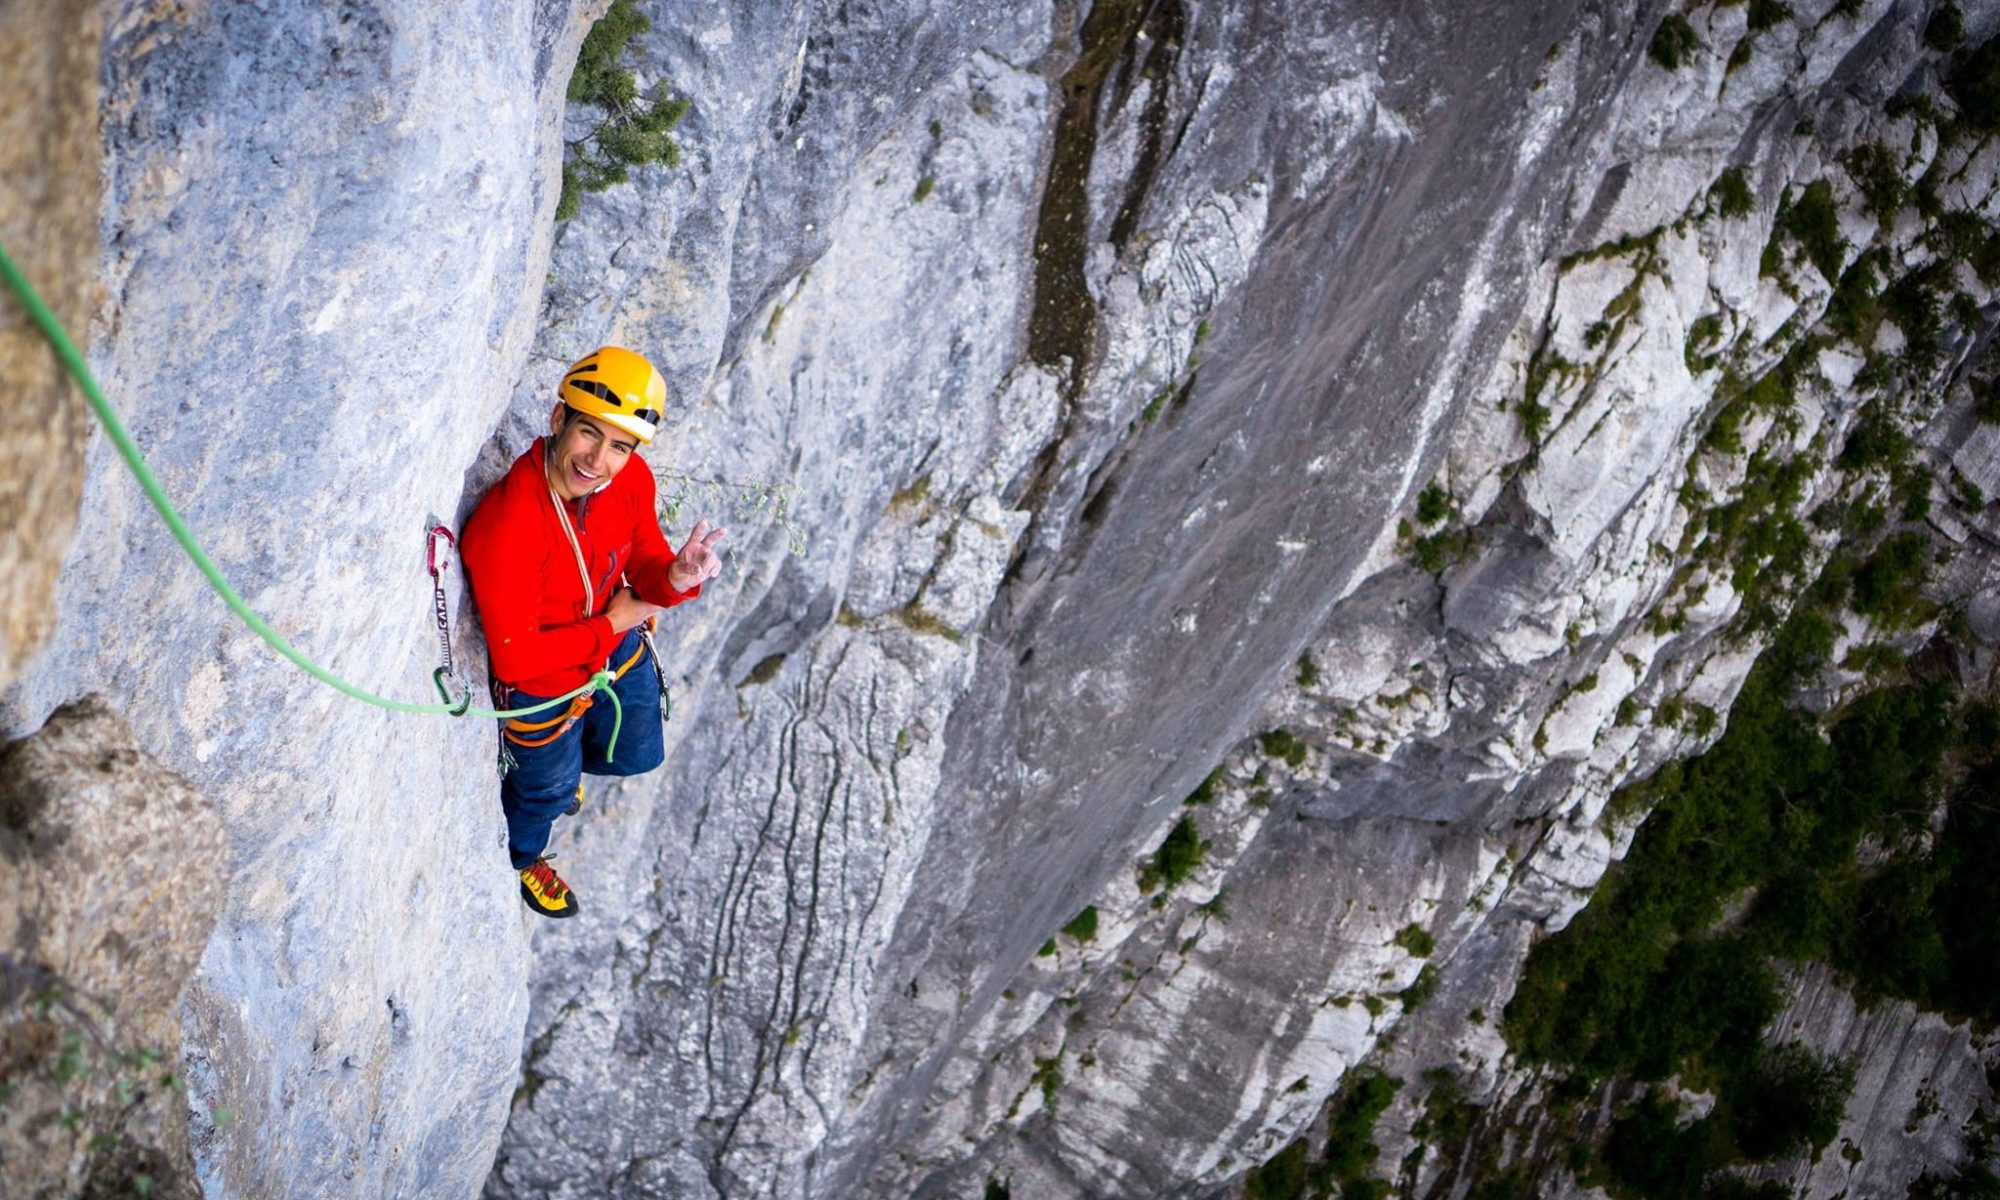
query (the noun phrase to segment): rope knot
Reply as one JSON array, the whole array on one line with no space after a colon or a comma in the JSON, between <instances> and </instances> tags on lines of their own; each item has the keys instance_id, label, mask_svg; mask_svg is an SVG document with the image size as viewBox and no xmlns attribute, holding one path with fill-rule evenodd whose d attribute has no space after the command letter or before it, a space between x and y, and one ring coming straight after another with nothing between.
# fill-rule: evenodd
<instances>
[{"instance_id":1,"label":"rope knot","mask_svg":"<svg viewBox=\"0 0 2000 1200\"><path fill-rule=\"evenodd\" d=\"M609 691L616 680L615 676L609 669L600 669L591 678L592 689Z\"/></svg>"}]
</instances>

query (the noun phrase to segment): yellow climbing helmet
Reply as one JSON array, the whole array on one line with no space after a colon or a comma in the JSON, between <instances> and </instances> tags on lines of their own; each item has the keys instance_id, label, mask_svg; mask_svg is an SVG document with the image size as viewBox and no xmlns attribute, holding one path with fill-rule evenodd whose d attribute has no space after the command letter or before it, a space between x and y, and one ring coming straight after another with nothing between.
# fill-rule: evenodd
<instances>
[{"instance_id":1,"label":"yellow climbing helmet","mask_svg":"<svg viewBox=\"0 0 2000 1200\"><path fill-rule=\"evenodd\" d=\"M559 399L570 408L590 415L632 434L642 442L650 442L658 427L667 395L666 381L648 360L633 351L615 346L604 346L579 360L566 371L559 386Z\"/></svg>"}]
</instances>

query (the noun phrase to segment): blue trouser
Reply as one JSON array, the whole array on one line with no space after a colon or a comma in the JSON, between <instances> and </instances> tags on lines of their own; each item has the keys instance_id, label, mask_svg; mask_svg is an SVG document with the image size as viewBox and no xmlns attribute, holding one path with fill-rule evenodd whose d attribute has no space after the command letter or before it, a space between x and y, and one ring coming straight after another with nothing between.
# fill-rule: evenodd
<instances>
[{"instance_id":1,"label":"blue trouser","mask_svg":"<svg viewBox=\"0 0 2000 1200\"><path fill-rule=\"evenodd\" d=\"M502 778L501 797L508 826L510 854L516 870L531 866L547 847L555 818L569 811L582 774L625 776L652 770L664 761L659 685L651 664L640 658L612 685L624 712L614 753L607 762L606 751L613 732L614 709L609 697L595 692L593 705L561 735L543 745L530 747L507 741L515 764ZM643 642L638 628L625 633L607 665L614 670L637 654ZM509 688L507 708L528 707L550 699ZM526 721L546 720L563 712L560 706Z\"/></svg>"}]
</instances>

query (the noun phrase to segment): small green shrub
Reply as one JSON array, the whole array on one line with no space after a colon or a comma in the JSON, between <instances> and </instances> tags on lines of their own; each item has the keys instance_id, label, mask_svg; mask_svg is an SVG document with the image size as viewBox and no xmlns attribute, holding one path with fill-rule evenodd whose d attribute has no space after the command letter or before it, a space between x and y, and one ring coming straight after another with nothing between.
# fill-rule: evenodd
<instances>
[{"instance_id":1,"label":"small green shrub","mask_svg":"<svg viewBox=\"0 0 2000 1200\"><path fill-rule=\"evenodd\" d=\"M1836 460L1843 470L1856 472L1899 464L1907 460L1912 452L1912 441L1884 406L1877 405L1870 408L1855 425Z\"/></svg>"},{"instance_id":2,"label":"small green shrub","mask_svg":"<svg viewBox=\"0 0 2000 1200\"><path fill-rule=\"evenodd\" d=\"M1743 451L1740 435L1741 423L1750 406L1742 403L1730 403L1722 407L1716 414L1703 436L1702 443L1704 447L1731 456L1739 454Z\"/></svg>"},{"instance_id":3,"label":"small green shrub","mask_svg":"<svg viewBox=\"0 0 2000 1200\"><path fill-rule=\"evenodd\" d=\"M1260 734L1258 740L1261 749L1266 756L1283 761L1296 770L1307 762L1308 747L1288 730L1279 729Z\"/></svg>"},{"instance_id":4,"label":"small green shrub","mask_svg":"<svg viewBox=\"0 0 2000 1200\"><path fill-rule=\"evenodd\" d=\"M1842 659L1840 665L1844 669L1870 675L1889 675L1901 671L1905 664L1905 656L1892 646L1881 643L1869 643L1852 648Z\"/></svg>"},{"instance_id":5,"label":"small green shrub","mask_svg":"<svg viewBox=\"0 0 2000 1200\"><path fill-rule=\"evenodd\" d=\"M1684 346L1684 358L1691 373L1698 374L1711 368L1715 363L1707 353L1723 335L1723 322L1720 314L1707 314L1698 318L1689 326Z\"/></svg>"},{"instance_id":6,"label":"small green shrub","mask_svg":"<svg viewBox=\"0 0 2000 1200\"><path fill-rule=\"evenodd\" d=\"M1201 838L1198 828L1191 815L1184 815L1174 826L1157 851L1142 864L1139 871L1138 884L1142 892L1150 893L1159 890L1170 890L1188 878L1205 860L1209 843Z\"/></svg>"},{"instance_id":7,"label":"small green shrub","mask_svg":"<svg viewBox=\"0 0 2000 1200\"><path fill-rule=\"evenodd\" d=\"M1318 685L1322 676L1310 652L1302 652L1298 660L1295 678L1296 685L1303 689L1309 689Z\"/></svg>"},{"instance_id":8,"label":"small green shrub","mask_svg":"<svg viewBox=\"0 0 2000 1200\"><path fill-rule=\"evenodd\" d=\"M1782 0L1749 0L1747 19L1748 28L1753 34L1766 31L1786 20L1791 16L1790 6Z\"/></svg>"},{"instance_id":9,"label":"small green shrub","mask_svg":"<svg viewBox=\"0 0 2000 1200\"><path fill-rule=\"evenodd\" d=\"M1647 54L1657 65L1668 71L1677 71L1683 64L1702 44L1686 17L1678 13L1669 13L1662 21L1648 44Z\"/></svg>"},{"instance_id":10,"label":"small green shrub","mask_svg":"<svg viewBox=\"0 0 2000 1200\"><path fill-rule=\"evenodd\" d=\"M1212 803L1217 789L1222 779L1223 769L1219 766L1208 774L1183 801L1183 805L1189 807L1199 807Z\"/></svg>"},{"instance_id":11,"label":"small green shrub","mask_svg":"<svg viewBox=\"0 0 2000 1200\"><path fill-rule=\"evenodd\" d=\"M1990 134L2000 129L2000 39L1988 39L1961 59L1945 76L1945 89L1959 109L1959 122L1976 132Z\"/></svg>"},{"instance_id":12,"label":"small green shrub","mask_svg":"<svg viewBox=\"0 0 2000 1200\"><path fill-rule=\"evenodd\" d=\"M1878 141L1857 146L1846 155L1843 165L1862 194L1865 210L1886 225L1910 200L1910 188L1903 175L1901 156Z\"/></svg>"},{"instance_id":13,"label":"small green shrub","mask_svg":"<svg viewBox=\"0 0 2000 1200\"><path fill-rule=\"evenodd\" d=\"M1845 271L1829 299L1823 319L1827 327L1842 338L1858 345L1866 345L1872 342L1881 310L1876 298L1881 287L1876 265L1884 259L1881 250L1870 250L1857 258Z\"/></svg>"},{"instance_id":14,"label":"small green shrub","mask_svg":"<svg viewBox=\"0 0 2000 1200\"><path fill-rule=\"evenodd\" d=\"M1394 944L1416 957L1427 957L1434 952L1435 946L1433 935L1420 924L1412 922L1399 931L1393 939Z\"/></svg>"},{"instance_id":15,"label":"small green shrub","mask_svg":"<svg viewBox=\"0 0 2000 1200\"><path fill-rule=\"evenodd\" d=\"M1964 41L1964 30L1963 15L1959 5L1950 0L1945 0L1932 13L1926 25L1924 35L1925 42L1934 49L1947 53L1956 49Z\"/></svg>"},{"instance_id":16,"label":"small green shrub","mask_svg":"<svg viewBox=\"0 0 2000 1200\"><path fill-rule=\"evenodd\" d=\"M1196 906L1193 912L1226 925L1231 919L1228 888L1219 890L1208 900Z\"/></svg>"},{"instance_id":17,"label":"small green shrub","mask_svg":"<svg viewBox=\"0 0 2000 1200\"><path fill-rule=\"evenodd\" d=\"M1928 518L1931 508L1931 475L1923 466L1909 463L1892 471L1891 498L1897 505L1900 518L1907 522L1919 522Z\"/></svg>"},{"instance_id":18,"label":"small green shrub","mask_svg":"<svg viewBox=\"0 0 2000 1200\"><path fill-rule=\"evenodd\" d=\"M1981 282L1991 287L2000 282L2000 234L1975 212L1952 210L1939 213L1924 233L1924 243L1942 258L1970 265Z\"/></svg>"},{"instance_id":19,"label":"small green shrub","mask_svg":"<svg viewBox=\"0 0 2000 1200\"><path fill-rule=\"evenodd\" d=\"M1973 400L1973 410L1977 419L1984 424L2000 424L2000 377L1983 379L1973 379L1970 384Z\"/></svg>"},{"instance_id":20,"label":"small green shrub","mask_svg":"<svg viewBox=\"0 0 2000 1200\"><path fill-rule=\"evenodd\" d=\"M919 179L913 191L912 202L920 204L927 200L934 192L937 183L933 176L925 175Z\"/></svg>"},{"instance_id":21,"label":"small green shrub","mask_svg":"<svg viewBox=\"0 0 2000 1200\"><path fill-rule=\"evenodd\" d=\"M1827 281L1838 281L1848 244L1839 229L1839 210L1833 196L1831 182L1820 178L1808 185L1796 201L1782 207L1778 219L1778 226L1803 248L1808 259Z\"/></svg>"},{"instance_id":22,"label":"small green shrub","mask_svg":"<svg viewBox=\"0 0 2000 1200\"><path fill-rule=\"evenodd\" d=\"M1251 1169L1245 1176L1244 1200L1302 1200L1312 1194L1307 1189L1312 1165L1309 1146L1305 1138L1298 1138L1264 1163Z\"/></svg>"},{"instance_id":23,"label":"small green shrub","mask_svg":"<svg viewBox=\"0 0 2000 1200\"><path fill-rule=\"evenodd\" d=\"M1910 627L1929 613L1920 593L1930 566L1930 545L1928 537L1922 533L1910 532L1890 536L1852 575L1850 604L1854 610L1889 628Z\"/></svg>"},{"instance_id":24,"label":"small green shrub","mask_svg":"<svg viewBox=\"0 0 2000 1200\"><path fill-rule=\"evenodd\" d=\"M1950 282L1950 264L1933 263L1908 273L1889 286L1882 298L1884 310L1906 337L1904 356L1920 373L1933 369L1941 360L1944 340L1944 293Z\"/></svg>"},{"instance_id":25,"label":"small green shrub","mask_svg":"<svg viewBox=\"0 0 2000 1200\"><path fill-rule=\"evenodd\" d=\"M1419 570L1435 576L1463 557L1471 545L1470 531L1462 529L1447 529L1416 539L1412 544L1412 562Z\"/></svg>"},{"instance_id":26,"label":"small green shrub","mask_svg":"<svg viewBox=\"0 0 2000 1200\"><path fill-rule=\"evenodd\" d=\"M1659 240L1668 227L1663 225L1643 233L1627 234L1608 242L1564 256L1559 261L1559 268L1565 272L1582 263L1630 256L1649 255L1657 249Z\"/></svg>"},{"instance_id":27,"label":"small green shrub","mask_svg":"<svg viewBox=\"0 0 2000 1200\"><path fill-rule=\"evenodd\" d=\"M1679 1103L1656 1090L1644 1096L1613 1123L1602 1150L1608 1192L1621 1200L1695 1200L1702 1196L1704 1181L1728 1157L1715 1122L1704 1120L1682 1128Z\"/></svg>"},{"instance_id":28,"label":"small green shrub","mask_svg":"<svg viewBox=\"0 0 2000 1200\"><path fill-rule=\"evenodd\" d=\"M1853 1067L1839 1060L1821 1057L1801 1045L1790 1044L1765 1050L1748 1076L1726 1092L1725 1118L1741 1157L1761 1161L1826 1147L1838 1131L1854 1081Z\"/></svg>"},{"instance_id":29,"label":"small green shrub","mask_svg":"<svg viewBox=\"0 0 2000 1200\"><path fill-rule=\"evenodd\" d=\"M1056 939L1051 936L1037 952L1037 957L1052 957L1057 955L1059 948Z\"/></svg>"},{"instance_id":30,"label":"small green shrub","mask_svg":"<svg viewBox=\"0 0 2000 1200\"><path fill-rule=\"evenodd\" d=\"M1031 1086L1038 1087L1043 1096L1044 1111L1053 1116L1057 1110L1057 1095L1065 1080L1061 1062L1062 1053L1058 1052L1054 1057L1036 1060L1036 1069L1031 1078Z\"/></svg>"},{"instance_id":31,"label":"small green shrub","mask_svg":"<svg viewBox=\"0 0 2000 1200\"><path fill-rule=\"evenodd\" d=\"M1438 525L1452 515L1454 510L1450 493L1434 480L1419 493L1416 513L1419 523L1426 527Z\"/></svg>"},{"instance_id":32,"label":"small green shrub","mask_svg":"<svg viewBox=\"0 0 2000 1200\"><path fill-rule=\"evenodd\" d=\"M1420 969L1419 975L1408 986L1398 993L1398 998L1406 1013L1413 1012L1427 1003L1437 989L1438 973L1433 965L1427 964Z\"/></svg>"},{"instance_id":33,"label":"small green shrub","mask_svg":"<svg viewBox=\"0 0 2000 1200\"><path fill-rule=\"evenodd\" d=\"M1968 1162L1961 1164L1953 1175L1942 1175L1927 1169L1909 1186L1907 1200L2000 1200L2000 1177L1982 1163Z\"/></svg>"},{"instance_id":34,"label":"small green shrub","mask_svg":"<svg viewBox=\"0 0 2000 1200\"><path fill-rule=\"evenodd\" d=\"M1329 1136L1322 1164L1330 1176L1345 1186L1366 1179L1380 1152L1373 1140L1373 1128L1402 1086L1401 1081L1376 1071L1360 1070L1350 1074L1334 1104L1329 1123Z\"/></svg>"},{"instance_id":35,"label":"small green shrub","mask_svg":"<svg viewBox=\"0 0 2000 1200\"><path fill-rule=\"evenodd\" d=\"M1548 407L1536 400L1524 398L1518 404L1517 409L1524 434L1532 445L1539 446L1548 427L1552 414Z\"/></svg>"},{"instance_id":36,"label":"small green shrub","mask_svg":"<svg viewBox=\"0 0 2000 1200\"><path fill-rule=\"evenodd\" d=\"M1095 906L1087 906L1076 914L1071 920L1062 927L1061 933L1078 942L1089 942L1094 940L1098 932L1099 914Z\"/></svg>"}]
</instances>

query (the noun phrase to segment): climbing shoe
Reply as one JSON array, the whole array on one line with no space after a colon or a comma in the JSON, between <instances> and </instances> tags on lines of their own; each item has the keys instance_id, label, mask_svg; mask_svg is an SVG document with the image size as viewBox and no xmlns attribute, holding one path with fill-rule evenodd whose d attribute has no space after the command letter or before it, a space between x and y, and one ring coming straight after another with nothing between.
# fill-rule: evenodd
<instances>
[{"instance_id":1,"label":"climbing shoe","mask_svg":"<svg viewBox=\"0 0 2000 1200\"><path fill-rule=\"evenodd\" d=\"M584 793L584 783L580 780L578 784L574 798L566 811L566 815L577 815L580 811L582 806Z\"/></svg>"},{"instance_id":2,"label":"climbing shoe","mask_svg":"<svg viewBox=\"0 0 2000 1200\"><path fill-rule=\"evenodd\" d=\"M549 863L550 855L544 855L529 867L519 872L523 897L528 906L541 915L553 918L566 918L574 915L578 908L574 894Z\"/></svg>"}]
</instances>

